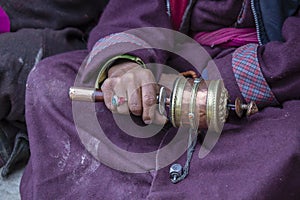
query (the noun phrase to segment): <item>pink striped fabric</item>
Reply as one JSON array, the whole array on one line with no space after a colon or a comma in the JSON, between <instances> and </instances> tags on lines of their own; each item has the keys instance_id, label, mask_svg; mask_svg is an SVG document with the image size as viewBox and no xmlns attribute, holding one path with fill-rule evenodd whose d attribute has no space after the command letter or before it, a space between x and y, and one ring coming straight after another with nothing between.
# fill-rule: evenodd
<instances>
[{"instance_id":1,"label":"pink striped fabric","mask_svg":"<svg viewBox=\"0 0 300 200\"><path fill-rule=\"evenodd\" d=\"M257 45L258 41L257 36L255 28L224 28L216 31L210 32L201 32L195 35L194 38L199 44L207 46L220 46L225 48L232 47L238 47L251 43L256 43Z\"/></svg>"}]
</instances>

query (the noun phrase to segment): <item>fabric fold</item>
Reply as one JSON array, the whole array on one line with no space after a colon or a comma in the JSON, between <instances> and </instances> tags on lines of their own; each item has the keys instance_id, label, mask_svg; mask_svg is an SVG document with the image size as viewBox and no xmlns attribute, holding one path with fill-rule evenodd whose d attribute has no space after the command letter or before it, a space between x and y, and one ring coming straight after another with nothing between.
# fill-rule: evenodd
<instances>
[{"instance_id":1,"label":"fabric fold","mask_svg":"<svg viewBox=\"0 0 300 200\"><path fill-rule=\"evenodd\" d=\"M201 32L195 35L194 38L199 44L207 46L211 46L211 47L219 45L226 48L231 47L238 47L251 43L258 43L257 34L255 28L223 28L216 31L210 32Z\"/></svg>"}]
</instances>

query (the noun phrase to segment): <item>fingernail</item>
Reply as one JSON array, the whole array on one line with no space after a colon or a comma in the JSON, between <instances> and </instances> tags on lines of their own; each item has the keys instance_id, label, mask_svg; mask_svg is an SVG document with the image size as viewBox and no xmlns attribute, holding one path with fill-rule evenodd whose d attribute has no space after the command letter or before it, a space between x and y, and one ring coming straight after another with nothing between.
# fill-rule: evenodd
<instances>
[{"instance_id":1,"label":"fingernail","mask_svg":"<svg viewBox=\"0 0 300 200\"><path fill-rule=\"evenodd\" d=\"M152 120L145 120L144 123L147 124L151 124L152 122Z\"/></svg>"}]
</instances>

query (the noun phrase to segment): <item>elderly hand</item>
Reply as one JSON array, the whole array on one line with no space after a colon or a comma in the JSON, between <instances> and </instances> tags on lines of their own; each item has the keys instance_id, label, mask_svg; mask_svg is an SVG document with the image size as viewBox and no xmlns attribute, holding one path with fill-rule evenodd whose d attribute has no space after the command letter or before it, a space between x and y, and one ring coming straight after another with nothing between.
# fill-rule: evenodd
<instances>
[{"instance_id":1,"label":"elderly hand","mask_svg":"<svg viewBox=\"0 0 300 200\"><path fill-rule=\"evenodd\" d=\"M155 123L156 124L164 124L166 121L166 117L159 114L156 103L157 99L157 84L153 74L150 70L142 68L141 66L136 63L130 62L123 62L125 63L118 64L110 68L108 72L108 78L104 82L101 87L104 97L105 104L112 112L122 114L127 114L131 113L137 116L142 116L143 121L147 124Z\"/></svg>"}]
</instances>

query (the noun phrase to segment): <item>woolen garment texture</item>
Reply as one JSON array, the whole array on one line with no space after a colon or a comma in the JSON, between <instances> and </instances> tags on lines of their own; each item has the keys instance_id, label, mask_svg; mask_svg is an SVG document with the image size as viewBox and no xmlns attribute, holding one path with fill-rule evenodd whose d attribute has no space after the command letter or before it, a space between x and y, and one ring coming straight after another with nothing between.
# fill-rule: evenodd
<instances>
[{"instance_id":1,"label":"woolen garment texture","mask_svg":"<svg viewBox=\"0 0 300 200\"><path fill-rule=\"evenodd\" d=\"M92 31L89 39L88 50L75 51L48 58L39 63L29 76L26 94L26 115L31 152L31 157L21 182L21 198L26 199L94 199L200 199L214 200L219 199L300 199L300 194L298 188L300 184L300 147L299 123L300 111L299 90L299 40L299 15L286 19L283 28L284 42L271 42L258 48L258 64L277 99L281 107L260 106L261 111L252 117L238 119L232 114L224 127L222 134L213 150L205 158L199 159L198 154L201 145L199 141L192 159L189 177L177 184L172 184L169 178L169 166L174 163L185 164L186 154L181 155L168 165L158 170L150 169L144 173L128 173L116 170L107 163L97 161L86 149L79 137L79 130L96 137L100 134L93 128L94 124L86 124L82 128L75 120L88 119L92 114L96 116L106 136L114 145L128 152L141 153L151 152L170 143L175 136L178 130L167 125L154 136L147 138L134 137L125 133L126 128L130 129L131 124L125 124L122 131L114 121L116 119L103 103L97 103L91 107L82 102L72 103L68 96L69 88L74 85L78 73L82 78L78 81L85 86L93 86L99 68L108 58L126 51L126 45L119 44L117 49L109 48L89 60L89 53L93 54L98 49L92 49L98 40L112 34L120 38L125 33L117 34L129 29L149 26L171 28L171 23L166 11L166 4L161 0L138 1L131 0L125 1L110 0L98 24ZM222 1L205 1L199 0L194 8L192 20L200 20L201 27L196 27L197 23L191 26L193 32L214 30L224 27L248 27L253 24L250 6L246 11L244 23L238 20L243 6L241 1L230 0ZM214 60L202 61L203 65L217 65L231 98L242 97L232 69L232 58L236 48L204 47ZM189 67L177 62L166 52L144 50L132 52L146 62L173 63L172 67L184 71ZM172 45L171 38L166 39L163 34L154 31L153 36L159 44ZM120 167L137 160L127 160L120 156L111 156L111 161L117 160ZM169 157L158 151L154 160L158 164ZM106 156L106 146L98 146L100 158ZM80 116L74 117L74 105L80 106ZM90 148L95 147L97 140L85 141L90 143ZM137 47L140 43L128 42L130 47ZM148 38L139 35L146 43L152 41ZM206 17L202 24L200 16ZM106 42L111 36L101 40ZM186 50L188 43L181 49ZM143 156L139 160L143 165ZM205 13L222 13L214 15ZM245 1L248 6L251 1Z\"/></svg>"},{"instance_id":2,"label":"woolen garment texture","mask_svg":"<svg viewBox=\"0 0 300 200\"><path fill-rule=\"evenodd\" d=\"M205 159L198 159L199 142L191 163L191 170L189 175L183 182L173 185L169 179L169 166L154 173L142 173L136 174L126 173L112 169L104 164L100 163L92 157L82 144L75 127L72 114L72 103L68 98L69 87L73 85L78 68L87 55L87 51L79 51L58 56L42 61L29 77L26 102L27 108L26 116L29 121L28 126L31 151L31 157L21 182L21 195L23 199L38 199L51 197L57 199L97 199L197 199L201 196L206 199L299 199L298 187L299 183L299 126L297 122L300 105L300 101L288 101L283 104L283 108L267 108L250 118L232 120L226 123L221 136L213 150ZM96 104L96 110L100 123L106 134L115 145L130 152L149 152L157 148L160 142L169 142L170 138L162 138L162 134L166 134L164 130L155 137L143 140L134 138L121 131L113 122L112 116L103 103ZM185 154L174 162L184 164L186 158ZM93 112L82 108L82 118ZM171 136L176 134L176 130L171 129L166 132ZM46 87L40 88L40 83L45 83ZM221 62L230 65L230 60ZM47 81L45 77L56 77Z\"/></svg>"},{"instance_id":3,"label":"woolen garment texture","mask_svg":"<svg viewBox=\"0 0 300 200\"><path fill-rule=\"evenodd\" d=\"M74 27L86 32L92 27L96 24L102 11L104 7L108 0L89 0L85 1L75 0L70 1L66 0L27 0L29 1L13 0L8 1L4 0L0 0L0 5L6 12L10 19L11 23L11 31L16 31L22 28L42 28L59 29L63 29L69 27Z\"/></svg>"},{"instance_id":4,"label":"woolen garment texture","mask_svg":"<svg viewBox=\"0 0 300 200\"><path fill-rule=\"evenodd\" d=\"M1 15L1 19L0 27L5 29L6 33L0 33L0 40L0 113L1 127L8 141L1 141L12 149L14 145L15 137L18 132L27 132L25 118L25 92L27 77L31 69L34 68L39 61L46 57L65 52L86 48L86 42L88 34L92 27L96 24L107 1L88 1L88 3L77 1L66 1L62 0L52 1L30 0L25 2L20 0L4 1L0 0ZM6 18L2 18L5 14Z\"/></svg>"},{"instance_id":5,"label":"woolen garment texture","mask_svg":"<svg viewBox=\"0 0 300 200\"><path fill-rule=\"evenodd\" d=\"M0 35L1 53L0 57L1 61L0 74L1 74L0 85L0 100L1 104L0 113L0 119L14 124L20 128L26 130L25 123L25 115L24 117L25 110L24 106L25 98L25 88L28 74L33 67L42 59L55 54L76 49L84 48L84 44L81 42L82 32L73 28L67 28L60 31L56 31L49 29L39 29L35 30L31 29L23 29L17 32L13 32Z\"/></svg>"},{"instance_id":6,"label":"woolen garment texture","mask_svg":"<svg viewBox=\"0 0 300 200\"><path fill-rule=\"evenodd\" d=\"M0 35L1 57L0 55L1 65L1 87L0 102L2 103L0 115L0 119L5 119L9 121L24 122L24 115L25 85L29 71L42 59L49 56L72 50L82 49L86 47L85 35L98 19L106 2L107 1L93 1L81 4L79 1L41 1L37 0L23 1L14 0L12 1L0 1L0 5L10 18L12 32ZM85 16L85 13L89 13L89 16ZM99 10L94 8L99 6Z\"/></svg>"},{"instance_id":7,"label":"woolen garment texture","mask_svg":"<svg viewBox=\"0 0 300 200\"><path fill-rule=\"evenodd\" d=\"M46 57L64 52L83 48L86 46L82 40L83 33L79 30L74 28L67 28L62 30L40 29L25 29L25 28L15 32L4 33L0 35L0 61L1 59L0 68L0 119L1 121L0 125L5 139L1 141L4 146L4 144L8 147L7 151L11 153L9 149L13 149L16 135L20 132L25 133L27 132L25 116L25 93L27 77L32 68L36 66L39 61ZM0 153L0 157L5 156ZM0 167L7 161L5 158L5 162Z\"/></svg>"}]
</instances>

